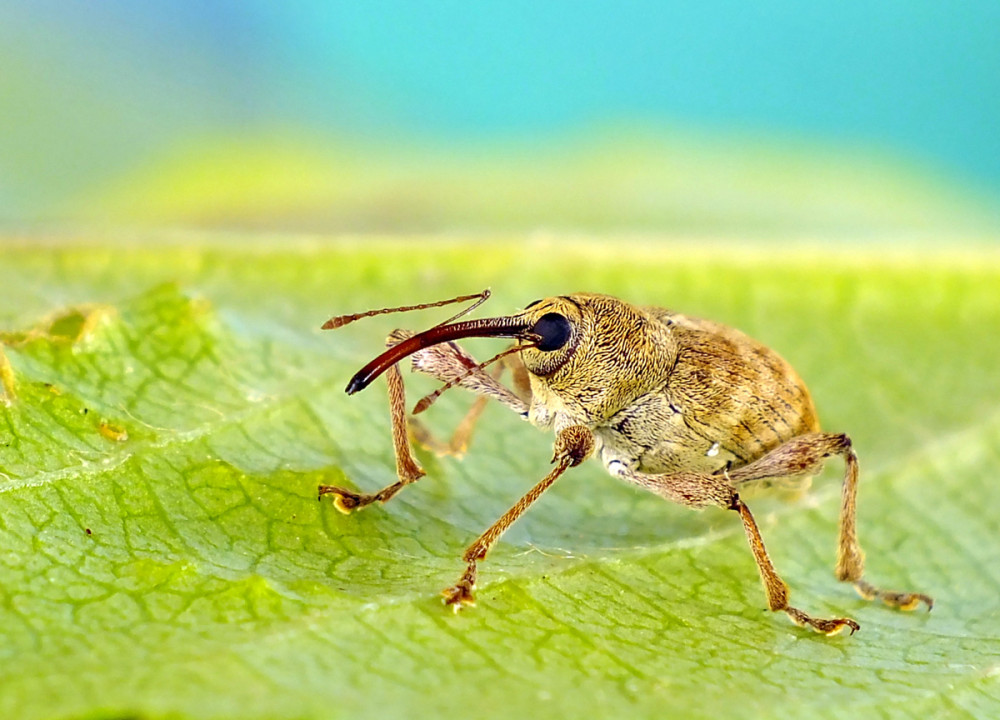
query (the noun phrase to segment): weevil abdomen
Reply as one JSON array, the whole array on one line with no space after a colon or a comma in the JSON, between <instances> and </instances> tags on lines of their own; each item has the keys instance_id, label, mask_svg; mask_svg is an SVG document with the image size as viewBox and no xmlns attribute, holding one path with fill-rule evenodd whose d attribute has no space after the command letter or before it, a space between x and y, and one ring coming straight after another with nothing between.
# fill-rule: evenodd
<instances>
[{"instance_id":1,"label":"weevil abdomen","mask_svg":"<svg viewBox=\"0 0 1000 720\"><path fill-rule=\"evenodd\" d=\"M679 350L677 360L665 389L666 394L683 413L688 426L705 437L709 447L715 443L736 457L738 465L754 460L786 441L801 434L820 430L818 419L809 390L797 373L779 354L738 330L716 323L662 311L661 319L672 324Z\"/></svg>"},{"instance_id":2,"label":"weevil abdomen","mask_svg":"<svg viewBox=\"0 0 1000 720\"><path fill-rule=\"evenodd\" d=\"M663 386L637 399L610 418L605 426L594 429L602 443L601 456L606 465L614 459L642 472L659 473L689 470L710 473L746 464L795 436L820 429L809 391L799 376L779 354L731 327L647 306L643 310L670 328L677 356Z\"/></svg>"}]
</instances>

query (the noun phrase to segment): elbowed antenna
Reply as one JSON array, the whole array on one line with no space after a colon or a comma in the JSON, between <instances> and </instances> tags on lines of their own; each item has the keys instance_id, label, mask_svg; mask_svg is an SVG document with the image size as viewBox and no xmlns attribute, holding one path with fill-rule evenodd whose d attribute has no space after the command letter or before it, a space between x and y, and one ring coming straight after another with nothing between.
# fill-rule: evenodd
<instances>
[{"instance_id":1,"label":"elbowed antenna","mask_svg":"<svg viewBox=\"0 0 1000 720\"><path fill-rule=\"evenodd\" d=\"M453 321L473 311L491 297L491 289L487 288L479 293L461 296L446 300L420 304L371 310L363 312L332 317L320 328L326 330L339 328L363 318L372 317L378 315L413 311L433 308L470 300L477 300L471 305L438 325L443 325Z\"/></svg>"},{"instance_id":2,"label":"elbowed antenna","mask_svg":"<svg viewBox=\"0 0 1000 720\"><path fill-rule=\"evenodd\" d=\"M530 326L517 317L495 317L454 323L449 325L439 325L409 338L390 348L372 360L353 376L346 388L346 394L351 395L364 389L389 368L411 354L440 343L474 337L483 337L525 339L534 339L527 332Z\"/></svg>"}]
</instances>

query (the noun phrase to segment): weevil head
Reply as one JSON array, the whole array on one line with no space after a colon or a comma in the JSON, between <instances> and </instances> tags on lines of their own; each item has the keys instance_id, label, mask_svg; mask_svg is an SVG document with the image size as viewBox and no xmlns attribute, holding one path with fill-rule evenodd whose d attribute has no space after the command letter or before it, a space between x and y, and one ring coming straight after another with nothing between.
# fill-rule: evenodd
<instances>
[{"instance_id":1,"label":"weevil head","mask_svg":"<svg viewBox=\"0 0 1000 720\"><path fill-rule=\"evenodd\" d=\"M554 394L566 405L593 419L609 416L642 394L660 385L668 374L676 353L673 339L668 329L641 309L610 296L586 293L545 298L530 304L519 316L532 334L538 338L534 343L522 341L525 345L520 355L531 377L533 392L543 401Z\"/></svg>"}]
</instances>

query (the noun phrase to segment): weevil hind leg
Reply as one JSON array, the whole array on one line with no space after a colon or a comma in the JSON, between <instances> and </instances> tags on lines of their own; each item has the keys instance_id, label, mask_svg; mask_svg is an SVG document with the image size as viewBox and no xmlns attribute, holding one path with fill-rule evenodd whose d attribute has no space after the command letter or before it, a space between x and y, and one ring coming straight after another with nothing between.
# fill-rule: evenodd
<instances>
[{"instance_id":1,"label":"weevil hind leg","mask_svg":"<svg viewBox=\"0 0 1000 720\"><path fill-rule=\"evenodd\" d=\"M827 458L837 454L844 458L845 470L842 488L837 559L834 573L838 580L851 583L860 596L867 600L880 600L888 606L904 610L913 610L923 604L929 609L934 606L932 598L922 593L881 590L863 579L865 557L857 537L856 514L859 470L857 457L853 450L850 438L844 434L810 433L793 438L754 462L730 472L729 477L735 488L764 479L813 475L818 473Z\"/></svg>"},{"instance_id":2,"label":"weevil hind leg","mask_svg":"<svg viewBox=\"0 0 1000 720\"><path fill-rule=\"evenodd\" d=\"M787 584L780 578L767 552L756 523L749 509L740 497L727 474L709 474L693 472L682 472L666 474L648 474L630 470L620 461L612 461L608 466L609 472L627 481L638 485L667 499L690 508L718 507L735 511L739 514L764 587L769 609L776 612L783 611L797 624L827 635L834 635L848 628L852 634L860 627L855 621L849 618L835 618L829 619L815 618L803 611L788 604L789 590Z\"/></svg>"},{"instance_id":3,"label":"weevil hind leg","mask_svg":"<svg viewBox=\"0 0 1000 720\"><path fill-rule=\"evenodd\" d=\"M828 619L814 618L801 610L788 604L789 589L786 583L779 577L767 552L757 525L749 509L737 496L732 508L739 513L746 535L759 570L770 610L784 612L797 624L827 635L835 635L846 629L852 634L861 628L857 622L849 618L838 618Z\"/></svg>"}]
</instances>

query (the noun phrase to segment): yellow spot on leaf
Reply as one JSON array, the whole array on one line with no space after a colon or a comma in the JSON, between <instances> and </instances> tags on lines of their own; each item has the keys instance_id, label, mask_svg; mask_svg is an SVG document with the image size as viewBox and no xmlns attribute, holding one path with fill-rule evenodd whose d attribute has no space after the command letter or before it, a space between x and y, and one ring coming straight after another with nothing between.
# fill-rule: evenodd
<instances>
[{"instance_id":1,"label":"yellow spot on leaf","mask_svg":"<svg viewBox=\"0 0 1000 720\"><path fill-rule=\"evenodd\" d=\"M116 442L125 442L128 438L128 433L126 429L122 427L103 420L98 428L101 435L107 439Z\"/></svg>"},{"instance_id":2,"label":"yellow spot on leaf","mask_svg":"<svg viewBox=\"0 0 1000 720\"><path fill-rule=\"evenodd\" d=\"M20 346L36 340L47 340L51 342L77 344L85 342L93 336L104 322L117 316L117 310L111 305L85 305L61 310L44 318L33 327L25 331L0 333L0 340L12 346Z\"/></svg>"},{"instance_id":3,"label":"yellow spot on leaf","mask_svg":"<svg viewBox=\"0 0 1000 720\"><path fill-rule=\"evenodd\" d=\"M13 369L2 347L0 347L0 402L9 407L16 398L16 383Z\"/></svg>"}]
</instances>

